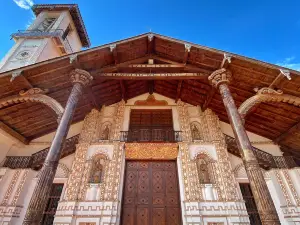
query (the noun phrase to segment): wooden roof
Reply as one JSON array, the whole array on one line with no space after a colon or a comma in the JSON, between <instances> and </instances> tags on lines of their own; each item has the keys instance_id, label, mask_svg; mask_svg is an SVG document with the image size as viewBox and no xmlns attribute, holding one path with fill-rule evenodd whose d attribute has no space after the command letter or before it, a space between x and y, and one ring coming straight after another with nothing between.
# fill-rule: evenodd
<instances>
[{"instance_id":1,"label":"wooden roof","mask_svg":"<svg viewBox=\"0 0 300 225\"><path fill-rule=\"evenodd\" d=\"M39 63L0 74L0 94L1 98L18 94L20 90L36 87L43 89L48 89L48 95L52 97L65 106L72 85L69 79L69 72L76 67L89 71L95 78L90 88L87 88L78 105L73 122L82 120L93 107L99 108L103 105L109 105L118 102L123 98L128 99L149 92L154 92L176 100L180 99L185 102L205 108L211 108L223 122L229 122L219 93L210 86L207 79L210 73L220 68L224 60L224 53L232 55L231 62L226 67L232 71L234 80L230 83L230 88L237 106L247 99L255 94L254 88L271 87L281 89L284 93L300 97L300 72L290 70L291 81L281 76L281 67L229 53L170 38L157 34L148 33L142 35L87 50L77 53L77 60L71 64L69 55ZM278 140L279 144L285 147L285 151L300 157L300 108L284 103L262 103L247 117L245 126L247 130L273 140ZM0 119L3 123L29 140L34 139L55 130L57 126L55 114L45 106L38 103L21 103L0 109ZM159 76L137 76L127 77L131 74L147 74L157 74L179 73L173 77ZM11 74L21 69L23 74L11 82ZM155 66L148 66L148 59L154 59ZM200 76L187 76L196 73Z\"/></svg>"}]
</instances>

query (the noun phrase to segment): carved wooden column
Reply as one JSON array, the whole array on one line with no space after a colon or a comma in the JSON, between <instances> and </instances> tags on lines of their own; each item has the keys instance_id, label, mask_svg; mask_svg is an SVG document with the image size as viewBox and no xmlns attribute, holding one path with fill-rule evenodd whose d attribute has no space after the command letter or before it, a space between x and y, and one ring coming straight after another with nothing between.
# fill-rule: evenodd
<instances>
[{"instance_id":1,"label":"carved wooden column","mask_svg":"<svg viewBox=\"0 0 300 225\"><path fill-rule=\"evenodd\" d=\"M261 220L263 225L280 225L279 219L276 210L260 167L252 149L252 146L248 137L241 118L239 114L230 91L228 85L232 77L230 72L223 68L212 73L208 78L211 83L214 87L219 89L221 95L235 136L239 150L243 160L250 184Z\"/></svg>"},{"instance_id":2,"label":"carved wooden column","mask_svg":"<svg viewBox=\"0 0 300 225\"><path fill-rule=\"evenodd\" d=\"M65 109L56 132L46 159L41 170L40 171L36 187L35 188L24 219L23 225L33 225L40 224L42 219L44 209L46 206L55 174L57 169L58 164L62 150L72 119L74 113L79 99L83 92L84 87L90 83L93 77L86 71L78 69L71 71L70 78L73 84L73 87L68 99Z\"/></svg>"}]
</instances>

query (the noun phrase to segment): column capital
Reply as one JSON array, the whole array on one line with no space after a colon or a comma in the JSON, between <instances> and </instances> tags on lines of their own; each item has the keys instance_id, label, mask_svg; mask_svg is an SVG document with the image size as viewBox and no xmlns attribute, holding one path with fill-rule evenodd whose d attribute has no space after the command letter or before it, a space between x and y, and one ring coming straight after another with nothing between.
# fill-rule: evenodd
<instances>
[{"instance_id":1,"label":"column capital","mask_svg":"<svg viewBox=\"0 0 300 225\"><path fill-rule=\"evenodd\" d=\"M78 83L79 83L84 86L86 86L90 84L93 79L93 76L88 72L84 70L79 69L75 69L73 70L72 70L70 74L70 78L73 84Z\"/></svg>"},{"instance_id":2,"label":"column capital","mask_svg":"<svg viewBox=\"0 0 300 225\"><path fill-rule=\"evenodd\" d=\"M230 71L225 69L224 67L213 72L208 78L210 84L216 88L218 88L219 85L223 83L230 83L230 82L232 79L232 75Z\"/></svg>"}]
</instances>

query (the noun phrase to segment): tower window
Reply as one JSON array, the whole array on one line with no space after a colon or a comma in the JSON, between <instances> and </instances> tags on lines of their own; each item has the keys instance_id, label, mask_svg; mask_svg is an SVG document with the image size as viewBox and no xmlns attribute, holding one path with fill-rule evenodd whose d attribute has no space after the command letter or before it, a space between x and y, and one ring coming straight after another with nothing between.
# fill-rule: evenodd
<instances>
[{"instance_id":1,"label":"tower window","mask_svg":"<svg viewBox=\"0 0 300 225\"><path fill-rule=\"evenodd\" d=\"M45 18L43 22L40 22L42 23L38 26L37 30L42 31L42 32L50 30L54 24L56 20L56 18L46 18L46 20Z\"/></svg>"},{"instance_id":2,"label":"tower window","mask_svg":"<svg viewBox=\"0 0 300 225\"><path fill-rule=\"evenodd\" d=\"M71 31L71 26L69 25L65 30L62 36L62 39L65 40L68 35Z\"/></svg>"}]
</instances>

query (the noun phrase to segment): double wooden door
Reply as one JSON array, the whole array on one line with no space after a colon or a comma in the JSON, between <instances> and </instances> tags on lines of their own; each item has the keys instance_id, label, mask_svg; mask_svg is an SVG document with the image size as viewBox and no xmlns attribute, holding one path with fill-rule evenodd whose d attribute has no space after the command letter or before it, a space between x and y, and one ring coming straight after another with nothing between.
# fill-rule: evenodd
<instances>
[{"instance_id":1,"label":"double wooden door","mask_svg":"<svg viewBox=\"0 0 300 225\"><path fill-rule=\"evenodd\" d=\"M127 161L126 164L125 181L123 197L122 218L122 225L177 225L181 224L181 215L178 180L176 166L176 161Z\"/></svg>"}]
</instances>

